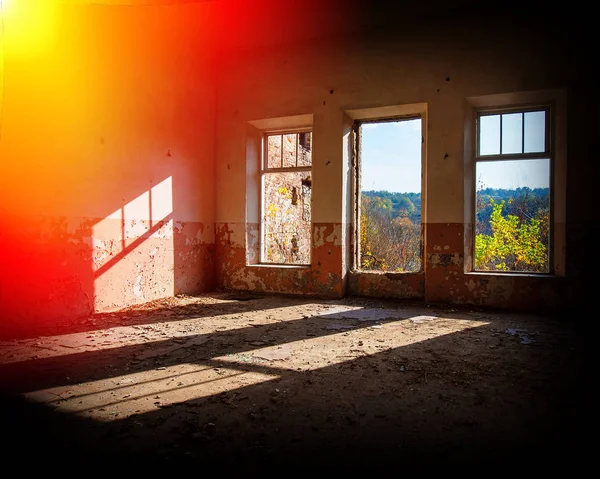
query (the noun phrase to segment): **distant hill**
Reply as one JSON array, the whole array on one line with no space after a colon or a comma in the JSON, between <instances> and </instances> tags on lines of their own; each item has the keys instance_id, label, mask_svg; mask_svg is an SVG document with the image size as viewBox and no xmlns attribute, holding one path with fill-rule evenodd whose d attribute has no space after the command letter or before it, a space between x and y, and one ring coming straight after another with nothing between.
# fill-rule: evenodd
<instances>
[{"instance_id":1,"label":"distant hill","mask_svg":"<svg viewBox=\"0 0 600 479\"><path fill-rule=\"evenodd\" d=\"M401 217L408 217L414 224L421 223L421 193L403 193L395 192L370 190L360 192L363 196L381 200L381 208L388 211L392 218Z\"/></svg>"},{"instance_id":2,"label":"distant hill","mask_svg":"<svg viewBox=\"0 0 600 479\"><path fill-rule=\"evenodd\" d=\"M515 215L519 217L534 217L540 209L549 209L549 188L539 188L533 189L525 187L524 188L508 189L485 188L477 192L478 203L477 222L487 228L491 211L490 200L497 202L506 201L503 211L505 215ZM404 193L373 190L360 192L363 196L377 200L377 204L382 211L388 213L392 218L401 217L408 217L414 225L421 222L421 193ZM479 232L489 234L488 230Z\"/></svg>"}]
</instances>

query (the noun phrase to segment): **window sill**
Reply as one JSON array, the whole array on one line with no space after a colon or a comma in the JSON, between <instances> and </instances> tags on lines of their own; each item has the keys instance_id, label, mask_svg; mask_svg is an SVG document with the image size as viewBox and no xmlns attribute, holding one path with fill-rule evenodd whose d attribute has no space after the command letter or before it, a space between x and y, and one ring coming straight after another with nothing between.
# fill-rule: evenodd
<instances>
[{"instance_id":1,"label":"window sill","mask_svg":"<svg viewBox=\"0 0 600 479\"><path fill-rule=\"evenodd\" d=\"M530 273L522 272L524 273L512 272L494 272L474 271L465 272L465 276L471 276L500 277L507 277L516 278L520 277L533 278L560 278L561 276L555 274L545 273Z\"/></svg>"},{"instance_id":2,"label":"window sill","mask_svg":"<svg viewBox=\"0 0 600 479\"><path fill-rule=\"evenodd\" d=\"M390 276L397 276L416 275L420 275L425 273L422 271L389 271L367 270L351 270L349 273L357 275L376 275L383 276L381 275Z\"/></svg>"},{"instance_id":3,"label":"window sill","mask_svg":"<svg viewBox=\"0 0 600 479\"><path fill-rule=\"evenodd\" d=\"M311 265L292 265L280 264L260 263L254 264L248 264L247 266L251 268L262 268L283 269L310 269Z\"/></svg>"}]
</instances>

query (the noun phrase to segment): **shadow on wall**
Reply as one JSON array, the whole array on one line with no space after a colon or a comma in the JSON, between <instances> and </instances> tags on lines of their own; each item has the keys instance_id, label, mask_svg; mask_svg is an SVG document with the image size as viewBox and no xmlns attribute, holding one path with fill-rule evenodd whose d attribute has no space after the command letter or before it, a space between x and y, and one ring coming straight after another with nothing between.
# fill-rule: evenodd
<instances>
[{"instance_id":1,"label":"shadow on wall","mask_svg":"<svg viewBox=\"0 0 600 479\"><path fill-rule=\"evenodd\" d=\"M74 318L181 293L193 293L212 288L212 245L203 243L204 224L174 221L172 178L168 177L101 219L85 217L48 216L8 217L3 218L1 243L3 258L2 293L2 323L0 329L28 329L38 322L56 322L57 326Z\"/></svg>"},{"instance_id":2,"label":"shadow on wall","mask_svg":"<svg viewBox=\"0 0 600 479\"><path fill-rule=\"evenodd\" d=\"M3 46L0 148L0 263L0 329L26 330L37 323L63 324L75 318L181 293L203 292L213 287L213 222L203 211L212 211L213 187L200 173L211 157L211 143L201 139L211 137L214 88L204 37L190 28L202 19L204 5L177 5L152 8L127 8L120 6L67 4L48 19L57 33L42 48L29 49L24 35L15 35L8 17ZM35 2L30 2L31 14L37 13ZM49 27L40 20L39 29Z\"/></svg>"}]
</instances>

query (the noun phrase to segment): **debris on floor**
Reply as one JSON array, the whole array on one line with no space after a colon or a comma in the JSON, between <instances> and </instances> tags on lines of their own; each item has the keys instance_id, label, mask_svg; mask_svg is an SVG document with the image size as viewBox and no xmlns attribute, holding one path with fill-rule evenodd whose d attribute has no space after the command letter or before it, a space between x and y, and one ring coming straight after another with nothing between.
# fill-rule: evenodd
<instances>
[{"instance_id":1,"label":"debris on floor","mask_svg":"<svg viewBox=\"0 0 600 479\"><path fill-rule=\"evenodd\" d=\"M535 340L531 338L531 333L530 333L525 329L507 328L505 332L506 333L513 336L517 336L521 339L520 343L523 344L529 344L535 342Z\"/></svg>"}]
</instances>

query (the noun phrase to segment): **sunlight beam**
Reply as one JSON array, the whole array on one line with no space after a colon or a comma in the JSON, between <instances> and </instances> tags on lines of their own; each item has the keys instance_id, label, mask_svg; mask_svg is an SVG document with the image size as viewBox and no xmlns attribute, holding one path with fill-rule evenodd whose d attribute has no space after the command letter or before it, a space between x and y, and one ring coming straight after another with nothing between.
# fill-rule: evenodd
<instances>
[{"instance_id":1,"label":"sunlight beam","mask_svg":"<svg viewBox=\"0 0 600 479\"><path fill-rule=\"evenodd\" d=\"M365 328L348 323L337 333L291 341L261 348L252 348L208 359L201 359L198 364L186 363L88 382L45 389L24 393L25 399L44 404L55 409L104 422L121 419L134 415L152 411L175 404L211 396L280 378L284 374L295 374L299 372L314 371L402 348L407 346L489 324L485 321L453 319L414 315L401 321L392 321L384 324L374 323ZM332 320L323 318L325 327L335 325ZM164 354L165 350L158 350L154 354ZM419 335L413 334L418 327ZM356 309L347 312L356 313Z\"/></svg>"},{"instance_id":2,"label":"sunlight beam","mask_svg":"<svg viewBox=\"0 0 600 479\"><path fill-rule=\"evenodd\" d=\"M175 366L94 381L63 387L49 388L24 394L26 400L50 406L57 411L69 413L103 422L123 419L135 415L149 412L178 403L215 395L224 392L276 379L278 375L242 371L225 368L216 368L193 364L180 364Z\"/></svg>"}]
</instances>

